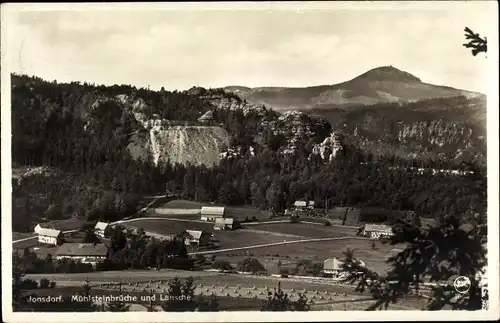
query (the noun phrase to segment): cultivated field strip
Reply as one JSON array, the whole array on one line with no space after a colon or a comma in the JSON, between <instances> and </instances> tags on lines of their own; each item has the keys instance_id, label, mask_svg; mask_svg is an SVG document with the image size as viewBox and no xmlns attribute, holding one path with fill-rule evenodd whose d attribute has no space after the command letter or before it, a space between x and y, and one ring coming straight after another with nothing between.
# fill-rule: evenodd
<instances>
[{"instance_id":1,"label":"cultivated field strip","mask_svg":"<svg viewBox=\"0 0 500 323\"><path fill-rule=\"evenodd\" d=\"M239 285L204 284L200 283L195 285L194 295L207 296L213 295L221 297L251 298L256 299L266 299L269 292L274 292L273 288L255 285L251 286ZM161 280L139 283L118 284L114 283L95 284L92 288L108 291L120 291L124 293L131 292L136 292L158 294L166 294L168 291L168 281ZM320 302L343 301L354 301L360 298L360 296L350 296L345 293L341 293L326 291L301 289L287 288L282 288L283 291L288 294L291 300L299 300L299 294L305 295L311 303ZM363 299L367 299L365 296Z\"/></svg>"}]
</instances>

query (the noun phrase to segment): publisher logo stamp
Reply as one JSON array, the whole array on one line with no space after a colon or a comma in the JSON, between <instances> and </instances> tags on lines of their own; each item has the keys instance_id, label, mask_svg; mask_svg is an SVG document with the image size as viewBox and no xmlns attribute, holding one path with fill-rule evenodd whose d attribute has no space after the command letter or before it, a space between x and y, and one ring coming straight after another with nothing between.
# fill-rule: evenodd
<instances>
[{"instance_id":1,"label":"publisher logo stamp","mask_svg":"<svg viewBox=\"0 0 500 323\"><path fill-rule=\"evenodd\" d=\"M464 276L460 276L455 279L453 284L456 291L459 293L463 294L468 292L471 287L471 282L469 278Z\"/></svg>"}]
</instances>

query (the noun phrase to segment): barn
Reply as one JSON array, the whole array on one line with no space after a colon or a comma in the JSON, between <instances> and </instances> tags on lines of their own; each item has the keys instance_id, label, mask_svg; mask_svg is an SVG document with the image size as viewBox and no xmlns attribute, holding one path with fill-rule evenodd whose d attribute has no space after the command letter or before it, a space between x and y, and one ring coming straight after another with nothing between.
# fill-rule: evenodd
<instances>
[{"instance_id":1,"label":"barn","mask_svg":"<svg viewBox=\"0 0 500 323\"><path fill-rule=\"evenodd\" d=\"M207 246L210 243L211 233L205 231L195 230L186 230L187 236L185 242L186 245Z\"/></svg>"},{"instance_id":2,"label":"barn","mask_svg":"<svg viewBox=\"0 0 500 323\"><path fill-rule=\"evenodd\" d=\"M34 230L34 231L38 236L38 241L42 243L56 245L60 245L63 241L63 235L62 231L54 229L44 228L43 228L39 225L37 225Z\"/></svg>"},{"instance_id":3,"label":"barn","mask_svg":"<svg viewBox=\"0 0 500 323\"><path fill-rule=\"evenodd\" d=\"M225 211L225 207L213 207L203 206L201 209L201 220L206 221L215 221L216 218L224 218Z\"/></svg>"}]
</instances>

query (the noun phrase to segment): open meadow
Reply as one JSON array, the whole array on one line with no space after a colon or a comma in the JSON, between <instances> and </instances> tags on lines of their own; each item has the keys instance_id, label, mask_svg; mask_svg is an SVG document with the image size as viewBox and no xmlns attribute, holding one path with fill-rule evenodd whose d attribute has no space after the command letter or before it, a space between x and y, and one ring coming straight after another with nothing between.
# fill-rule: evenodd
<instances>
[{"instance_id":1,"label":"open meadow","mask_svg":"<svg viewBox=\"0 0 500 323\"><path fill-rule=\"evenodd\" d=\"M124 226L134 228L141 228L146 231L161 234L167 235L179 233L185 230L204 230L209 232L213 231L213 223L209 222L195 222L179 221L175 221L156 219L141 218L141 219L123 224Z\"/></svg>"},{"instance_id":2,"label":"open meadow","mask_svg":"<svg viewBox=\"0 0 500 323\"><path fill-rule=\"evenodd\" d=\"M270 216L269 212L250 207L237 207L227 206L184 200L173 200L158 206L147 213L147 216L152 217L166 217L188 219L199 220L201 216L201 208L204 206L219 206L225 208L225 217L233 218L239 221L243 221L246 219L250 220L255 217L256 220L267 220Z\"/></svg>"},{"instance_id":3,"label":"open meadow","mask_svg":"<svg viewBox=\"0 0 500 323\"><path fill-rule=\"evenodd\" d=\"M277 264L280 260L284 268L293 266L299 261L303 259L308 259L314 262L323 262L325 259L335 257L344 258L344 253L348 248L354 251L354 255L365 262L368 267L378 272L383 272L388 269L386 259L390 254L391 250L397 246L375 242L375 250L372 249L370 240L347 239L345 240L338 240L315 242L307 242L284 245L271 246L263 248L257 248L248 250L232 251L217 254L217 259L223 259L235 263L242 260L249 255L258 259L261 263L266 264L269 271L278 272Z\"/></svg>"},{"instance_id":4,"label":"open meadow","mask_svg":"<svg viewBox=\"0 0 500 323\"><path fill-rule=\"evenodd\" d=\"M248 226L248 228L254 229L262 231L267 231L277 233L287 234L304 237L313 238L321 238L341 236L356 235L356 229L348 227L328 226L321 225L315 224L282 222L284 223L271 223L259 224Z\"/></svg>"}]
</instances>

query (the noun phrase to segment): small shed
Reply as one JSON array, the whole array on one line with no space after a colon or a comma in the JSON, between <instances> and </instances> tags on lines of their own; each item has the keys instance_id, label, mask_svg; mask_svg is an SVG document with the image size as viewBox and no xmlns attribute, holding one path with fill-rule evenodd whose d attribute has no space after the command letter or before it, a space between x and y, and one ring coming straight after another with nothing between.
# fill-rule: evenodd
<instances>
[{"instance_id":1,"label":"small shed","mask_svg":"<svg viewBox=\"0 0 500 323\"><path fill-rule=\"evenodd\" d=\"M215 221L214 229L217 230L232 230L234 225L234 219L232 218L216 218Z\"/></svg>"},{"instance_id":2,"label":"small shed","mask_svg":"<svg viewBox=\"0 0 500 323\"><path fill-rule=\"evenodd\" d=\"M370 238L371 239L391 238L394 234L392 227L384 224L365 224L364 229L363 227L362 234L365 236L369 236Z\"/></svg>"},{"instance_id":3,"label":"small shed","mask_svg":"<svg viewBox=\"0 0 500 323\"><path fill-rule=\"evenodd\" d=\"M97 222L94 228L94 233L95 231L96 235L102 238L103 238L109 233L109 229L110 229L109 223L103 222Z\"/></svg>"}]
</instances>

